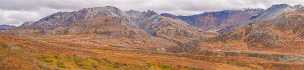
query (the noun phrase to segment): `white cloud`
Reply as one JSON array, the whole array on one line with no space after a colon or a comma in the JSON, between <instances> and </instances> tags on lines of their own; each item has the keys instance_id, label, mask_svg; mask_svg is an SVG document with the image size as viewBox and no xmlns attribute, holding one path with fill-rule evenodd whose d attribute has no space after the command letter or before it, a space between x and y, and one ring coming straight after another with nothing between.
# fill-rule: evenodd
<instances>
[{"instance_id":1,"label":"white cloud","mask_svg":"<svg viewBox=\"0 0 304 70\"><path fill-rule=\"evenodd\" d=\"M30 20L33 19L37 19L38 14L33 12L19 11L4 11L0 10L0 14L1 12L0 17L1 18L0 21L3 23L14 25L16 25L23 22L24 21Z\"/></svg>"},{"instance_id":2,"label":"white cloud","mask_svg":"<svg viewBox=\"0 0 304 70\"><path fill-rule=\"evenodd\" d=\"M0 8L0 24L16 25L19 25L23 23L23 22L30 21L36 21L41 18L47 16L45 15L49 15L55 12L59 11L60 10L52 9L41 8L41 9L29 11L23 10L1 10Z\"/></svg>"},{"instance_id":3,"label":"white cloud","mask_svg":"<svg viewBox=\"0 0 304 70\"><path fill-rule=\"evenodd\" d=\"M229 9L253 8L266 8L272 5L273 4L279 4L283 3L292 4L304 4L304 0L0 0L0 24L2 23L18 25L25 21L30 21L37 20L41 18L51 14L59 11L70 10L77 10L83 8L100 6L104 6L108 5L115 6L121 9L126 10L135 9L133 10L138 10L142 11L150 9L159 12L167 12L181 15L185 15L196 14L205 11L211 11Z\"/></svg>"}]
</instances>

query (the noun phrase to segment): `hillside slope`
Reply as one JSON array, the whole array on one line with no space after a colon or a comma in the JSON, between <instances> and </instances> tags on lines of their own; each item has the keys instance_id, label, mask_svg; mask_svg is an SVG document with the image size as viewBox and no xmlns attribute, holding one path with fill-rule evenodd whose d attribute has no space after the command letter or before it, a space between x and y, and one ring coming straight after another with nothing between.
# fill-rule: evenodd
<instances>
[{"instance_id":1,"label":"hillside slope","mask_svg":"<svg viewBox=\"0 0 304 70\"><path fill-rule=\"evenodd\" d=\"M1 69L8 70L63 70L126 70L224 70L222 69L229 70L275 70L279 69L288 70L294 70L303 69L303 65L300 60L304 58L304 57L287 55L282 54L258 53L254 53L246 52L242 53L228 52L213 52L211 51L207 53L198 55L193 54L189 55L185 54L180 54L166 53L159 51L154 51L142 49L117 47L109 45L105 45L105 43L98 43L98 41L82 39L86 37L70 36L72 35L64 36L42 37L25 37L6 35L0 34L0 65ZM292 58L299 58L295 60L290 60L286 61L280 60L282 56ZM242 55L236 55L238 54L244 54Z\"/></svg>"},{"instance_id":2,"label":"hillside slope","mask_svg":"<svg viewBox=\"0 0 304 70\"><path fill-rule=\"evenodd\" d=\"M223 41L223 42L227 47L225 48L234 47L242 48L245 50L249 49L250 50L264 50L289 53L300 54L304 54L300 51L304 51L301 49L304 48L302 45L303 45L303 28L302 30L304 19L303 13L304 11L302 10L295 10L297 11L286 12L271 20L264 21L251 23L245 26L236 29L235 31L231 32L224 33L224 34L217 37L217 40Z\"/></svg>"}]
</instances>

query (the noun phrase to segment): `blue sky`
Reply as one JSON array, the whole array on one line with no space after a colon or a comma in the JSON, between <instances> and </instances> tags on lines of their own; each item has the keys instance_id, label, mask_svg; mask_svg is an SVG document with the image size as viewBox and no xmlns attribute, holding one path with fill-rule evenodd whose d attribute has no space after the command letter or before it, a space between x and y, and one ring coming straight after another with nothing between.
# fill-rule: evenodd
<instances>
[{"instance_id":1,"label":"blue sky","mask_svg":"<svg viewBox=\"0 0 304 70\"><path fill-rule=\"evenodd\" d=\"M282 3L294 5L295 4L304 4L304 0L0 0L0 24L19 25L26 21L35 21L40 19L41 18L56 12L61 11L67 11L78 10L82 8L94 7L101 6L115 6L123 10L128 10L132 9L142 11L150 9L160 13L171 13L179 15L190 15L200 13L207 11L227 10L231 9L254 8L265 8L269 7L274 4L282 4Z\"/></svg>"}]
</instances>

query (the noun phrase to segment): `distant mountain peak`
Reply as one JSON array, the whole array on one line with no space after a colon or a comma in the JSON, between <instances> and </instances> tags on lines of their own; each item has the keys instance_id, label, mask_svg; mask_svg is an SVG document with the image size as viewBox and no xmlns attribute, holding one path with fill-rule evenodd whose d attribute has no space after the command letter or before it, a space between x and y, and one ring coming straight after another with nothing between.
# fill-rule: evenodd
<instances>
[{"instance_id":1,"label":"distant mountain peak","mask_svg":"<svg viewBox=\"0 0 304 70\"><path fill-rule=\"evenodd\" d=\"M140 11L132 10L129 10L125 12L129 13L142 13Z\"/></svg>"},{"instance_id":2,"label":"distant mountain peak","mask_svg":"<svg viewBox=\"0 0 304 70\"><path fill-rule=\"evenodd\" d=\"M242 11L264 11L264 9L260 8L247 8Z\"/></svg>"},{"instance_id":3,"label":"distant mountain peak","mask_svg":"<svg viewBox=\"0 0 304 70\"><path fill-rule=\"evenodd\" d=\"M292 7L299 9L304 10L304 6L300 4L299 4Z\"/></svg>"},{"instance_id":4,"label":"distant mountain peak","mask_svg":"<svg viewBox=\"0 0 304 70\"><path fill-rule=\"evenodd\" d=\"M177 16L173 14L169 13L163 13L159 15L172 18L175 18L173 19L177 18Z\"/></svg>"},{"instance_id":5,"label":"distant mountain peak","mask_svg":"<svg viewBox=\"0 0 304 70\"><path fill-rule=\"evenodd\" d=\"M106 6L102 7L96 7L81 9L84 10L90 10L88 9L95 10L121 10L119 8L112 6Z\"/></svg>"},{"instance_id":6,"label":"distant mountain peak","mask_svg":"<svg viewBox=\"0 0 304 70\"><path fill-rule=\"evenodd\" d=\"M275 4L277 5L273 5L269 8L263 12L258 15L253 17L252 19L255 21L261 21L274 19L276 17L286 12L293 11L296 9L292 7L294 6L291 6L287 4Z\"/></svg>"},{"instance_id":7,"label":"distant mountain peak","mask_svg":"<svg viewBox=\"0 0 304 70\"><path fill-rule=\"evenodd\" d=\"M169 13L163 13L159 15L171 15L176 16L176 15Z\"/></svg>"},{"instance_id":8,"label":"distant mountain peak","mask_svg":"<svg viewBox=\"0 0 304 70\"><path fill-rule=\"evenodd\" d=\"M290 8L291 8L293 7L287 4L275 4L277 5L273 5L269 8L266 10L273 11L271 10L275 11L278 11Z\"/></svg>"},{"instance_id":9,"label":"distant mountain peak","mask_svg":"<svg viewBox=\"0 0 304 70\"><path fill-rule=\"evenodd\" d=\"M0 25L0 32L2 30L6 30L11 29L16 27L17 26L7 25Z\"/></svg>"},{"instance_id":10,"label":"distant mountain peak","mask_svg":"<svg viewBox=\"0 0 304 70\"><path fill-rule=\"evenodd\" d=\"M109 16L114 17L125 16L125 13L121 10L115 7L111 6L104 6L106 7L101 7L85 8L77 11L69 12L58 12L51 15L43 18L38 21L35 22L29 25L29 27L34 27L46 29L51 29L55 27L62 26L67 26L71 24L82 20L86 20L102 16Z\"/></svg>"},{"instance_id":11,"label":"distant mountain peak","mask_svg":"<svg viewBox=\"0 0 304 70\"><path fill-rule=\"evenodd\" d=\"M94 15L106 15L117 16L121 16L122 14L122 10L121 10L118 8L111 6L107 6L103 7L100 7L86 8L79 11L77 12L81 12L88 13Z\"/></svg>"},{"instance_id":12,"label":"distant mountain peak","mask_svg":"<svg viewBox=\"0 0 304 70\"><path fill-rule=\"evenodd\" d=\"M273 4L271 8L281 8L292 7L288 4L275 4L274 6Z\"/></svg>"},{"instance_id":13,"label":"distant mountain peak","mask_svg":"<svg viewBox=\"0 0 304 70\"><path fill-rule=\"evenodd\" d=\"M144 12L145 16L150 16L157 15L159 14L152 10L148 10Z\"/></svg>"}]
</instances>

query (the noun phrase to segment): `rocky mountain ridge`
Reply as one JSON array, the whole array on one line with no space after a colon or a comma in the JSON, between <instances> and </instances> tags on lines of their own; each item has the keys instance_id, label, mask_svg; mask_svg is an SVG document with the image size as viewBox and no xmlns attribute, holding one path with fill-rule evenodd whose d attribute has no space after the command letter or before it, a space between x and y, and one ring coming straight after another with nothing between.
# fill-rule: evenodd
<instances>
[{"instance_id":1,"label":"rocky mountain ridge","mask_svg":"<svg viewBox=\"0 0 304 70\"><path fill-rule=\"evenodd\" d=\"M207 31L218 31L220 32L231 31L231 29L244 25L246 25L249 23L253 22L257 22L261 21L270 20L282 14L287 12L291 12L297 10L303 10L303 5L296 5L292 6L287 4L276 4L267 9L258 9L260 8L254 9L235 10L228 10L213 12L206 12L201 14L186 16L178 16L173 14L167 13L160 14L163 16L182 20L188 23L189 24L197 27Z\"/></svg>"},{"instance_id":2,"label":"rocky mountain ridge","mask_svg":"<svg viewBox=\"0 0 304 70\"><path fill-rule=\"evenodd\" d=\"M15 28L15 26L7 25L0 25L0 31L3 30L7 30Z\"/></svg>"},{"instance_id":3,"label":"rocky mountain ridge","mask_svg":"<svg viewBox=\"0 0 304 70\"><path fill-rule=\"evenodd\" d=\"M43 18L38 21L32 23L28 23L21 26L17 28L10 31L18 35L22 35L27 34L32 35L32 34L40 36L43 35L51 36L54 35L93 35L101 36L105 38L112 38L114 40L125 39L129 41L127 42L122 43L126 46L123 47L134 47L135 42L145 42L139 44L148 46L159 47L183 47L187 44L195 40L200 40L208 36L200 29L190 25L183 21L161 16L155 12L150 10L144 12L134 11L135 10L127 11L122 11L116 7L106 6L107 7L102 7L88 8L77 11L69 12L59 12ZM153 44L158 42L162 42L158 44ZM144 47L142 46L136 46L139 47ZM131 44L127 46L126 44Z\"/></svg>"}]
</instances>

